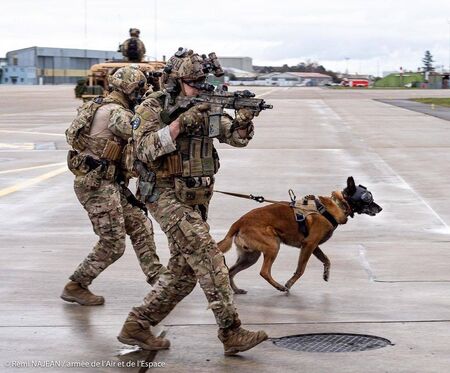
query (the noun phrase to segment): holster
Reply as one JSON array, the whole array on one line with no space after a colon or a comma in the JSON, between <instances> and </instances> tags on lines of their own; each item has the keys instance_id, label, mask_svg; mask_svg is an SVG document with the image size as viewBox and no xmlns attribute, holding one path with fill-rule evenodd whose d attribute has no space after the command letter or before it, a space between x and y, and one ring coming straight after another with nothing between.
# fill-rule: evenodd
<instances>
[{"instance_id":1,"label":"holster","mask_svg":"<svg viewBox=\"0 0 450 373\"><path fill-rule=\"evenodd\" d=\"M143 162L135 160L134 164L134 168L137 172L139 176L138 178L137 197L143 204L147 203L151 203L157 200L159 196L155 190L156 182L156 177L155 173L147 169Z\"/></svg>"},{"instance_id":2,"label":"holster","mask_svg":"<svg viewBox=\"0 0 450 373\"><path fill-rule=\"evenodd\" d=\"M106 160L98 160L89 155L79 153L75 150L71 150L68 152L67 161L69 170L76 176L83 176L83 183L91 189L97 189L100 185L102 179L114 181L116 177L116 165Z\"/></svg>"}]
</instances>

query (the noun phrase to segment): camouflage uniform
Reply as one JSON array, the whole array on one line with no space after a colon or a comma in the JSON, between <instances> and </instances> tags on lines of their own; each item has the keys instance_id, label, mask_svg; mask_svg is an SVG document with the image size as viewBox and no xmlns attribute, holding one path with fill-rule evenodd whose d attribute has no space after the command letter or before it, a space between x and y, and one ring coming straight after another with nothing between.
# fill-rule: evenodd
<instances>
[{"instance_id":1,"label":"camouflage uniform","mask_svg":"<svg viewBox=\"0 0 450 373\"><path fill-rule=\"evenodd\" d=\"M171 256L168 267L173 277L168 283L158 284L146 298L141 306L133 308L133 312L136 316L147 319L151 325L156 325L187 295L193 290L198 280L206 296L219 328L226 328L240 323L233 301L227 268L223 256L209 232L209 226L206 221L209 200L212 195L214 175L219 168L218 155L212 144L213 139L209 137L202 128L193 129L178 136L175 142L171 139L168 126L161 122L161 113L166 94L156 93L147 98L137 109L133 122L133 135L137 158L156 172L156 188L153 193L159 197L156 202L147 205L152 216L159 224L168 237ZM210 178L211 184L197 188L196 192L205 198L196 205L182 199L175 185L179 182L184 182L185 177L173 176L166 166L172 154L184 160L182 174L196 177L198 179ZM245 138L240 136L233 126L235 122L229 115L221 116L219 141L237 147L245 147L253 136L251 121L247 124L247 130ZM201 159L193 157L187 161L185 155L177 156L182 148L191 147L198 137L203 145ZM195 108L183 114L185 126L193 124L200 113Z\"/></svg>"},{"instance_id":2,"label":"camouflage uniform","mask_svg":"<svg viewBox=\"0 0 450 373\"><path fill-rule=\"evenodd\" d=\"M132 308L117 339L123 343L138 346L145 349L156 350L169 348L170 343L167 339L154 336L150 328L163 320L176 305L193 290L198 281L208 300L209 308L213 311L219 329L218 336L223 343L225 356L250 349L269 337L264 331L252 332L242 328L233 300L227 267L223 256L209 232L209 226L206 222L208 206L213 191L214 177L219 167L219 158L213 144L212 134L220 141L236 147L245 147L253 136L253 128L251 122L253 115L248 109L239 109L234 119L228 115L212 116L213 126L209 125L209 105L202 104L186 109L176 106L176 98L180 95L191 97L205 87L205 72L212 69L217 73L222 71L217 60L213 65L192 51L181 48L169 59L162 78L162 84L166 91L151 94L137 109L132 122L135 154L137 158L136 164L142 163L144 167L139 167L138 196L145 201L150 212L167 236L171 255L168 266L171 277L167 282L160 281L140 306ZM152 178L151 170L156 174L156 183ZM177 112L171 119L170 112Z\"/></svg>"},{"instance_id":3,"label":"camouflage uniform","mask_svg":"<svg viewBox=\"0 0 450 373\"><path fill-rule=\"evenodd\" d=\"M79 151L69 157L69 168L75 174L74 189L78 199L87 212L95 233L100 238L93 250L75 270L70 279L85 288L106 268L123 255L125 248L125 237L129 235L141 267L149 283L153 285L161 273L166 273L165 267L160 264L154 241L152 225L140 208L130 203L126 196L124 187L128 182L127 177L122 176L122 185L119 185L117 177L118 173L124 174L121 165L122 149L131 135L130 121L134 113L129 110L131 94L137 89L127 85L127 79L139 77L146 78L139 70L132 68L122 68L114 75L111 82L116 89L105 98L99 101L100 105L93 115L88 134L79 134L76 141L72 140L69 133L68 141L73 143ZM88 120L89 113L79 112L77 117L78 121ZM116 151L107 151L108 146ZM105 162L102 166L101 161Z\"/></svg>"},{"instance_id":4,"label":"camouflage uniform","mask_svg":"<svg viewBox=\"0 0 450 373\"><path fill-rule=\"evenodd\" d=\"M123 55L125 57L131 62L141 62L146 52L145 44L139 39L140 30L134 28L130 28L130 38L126 40L121 46L120 44L119 50ZM129 46L135 42L137 55L133 56L129 53Z\"/></svg>"}]
</instances>

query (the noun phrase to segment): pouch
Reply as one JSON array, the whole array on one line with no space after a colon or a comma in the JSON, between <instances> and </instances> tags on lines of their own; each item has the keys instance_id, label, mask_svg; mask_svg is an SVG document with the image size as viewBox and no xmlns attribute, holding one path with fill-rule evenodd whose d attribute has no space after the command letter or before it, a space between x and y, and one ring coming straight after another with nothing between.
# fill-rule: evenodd
<instances>
[{"instance_id":1,"label":"pouch","mask_svg":"<svg viewBox=\"0 0 450 373\"><path fill-rule=\"evenodd\" d=\"M80 154L75 150L69 150L68 154L67 155L67 164L68 168L74 175L79 176L85 175L88 171L87 167L84 163L84 156Z\"/></svg>"},{"instance_id":2,"label":"pouch","mask_svg":"<svg viewBox=\"0 0 450 373\"><path fill-rule=\"evenodd\" d=\"M197 205L202 205L208 203L212 196L213 192L213 182L211 185L207 186L192 187L190 188L185 184L184 180L179 178L175 178L175 194L177 198L180 202L185 203L192 206Z\"/></svg>"}]
</instances>

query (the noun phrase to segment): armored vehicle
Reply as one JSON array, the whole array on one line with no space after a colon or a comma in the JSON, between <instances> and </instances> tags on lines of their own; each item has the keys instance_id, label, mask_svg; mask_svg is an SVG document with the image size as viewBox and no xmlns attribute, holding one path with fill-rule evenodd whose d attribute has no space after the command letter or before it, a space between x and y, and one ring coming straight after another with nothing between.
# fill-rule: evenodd
<instances>
[{"instance_id":1,"label":"armored vehicle","mask_svg":"<svg viewBox=\"0 0 450 373\"><path fill-rule=\"evenodd\" d=\"M154 91L159 89L159 78L166 62L154 61L151 62L147 61L138 63L134 62L114 60L115 61L109 61L91 66L88 77L84 79L79 80L75 89L75 96L84 100L85 101L97 96L106 94L109 90L107 77L113 74L118 69L133 64L138 65L140 69L147 77L148 83L153 86Z\"/></svg>"}]
</instances>

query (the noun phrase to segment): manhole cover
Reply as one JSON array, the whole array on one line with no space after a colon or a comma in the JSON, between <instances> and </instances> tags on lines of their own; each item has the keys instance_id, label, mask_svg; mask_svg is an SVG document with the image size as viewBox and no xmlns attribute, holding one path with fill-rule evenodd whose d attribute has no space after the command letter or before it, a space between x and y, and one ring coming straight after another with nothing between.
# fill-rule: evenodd
<instances>
[{"instance_id":1,"label":"manhole cover","mask_svg":"<svg viewBox=\"0 0 450 373\"><path fill-rule=\"evenodd\" d=\"M287 348L292 350L310 352L349 352L371 350L385 347L393 344L389 340L380 337L367 335L339 333L318 333L316 334L310 334L296 335L273 339L273 343L279 347Z\"/></svg>"}]
</instances>

